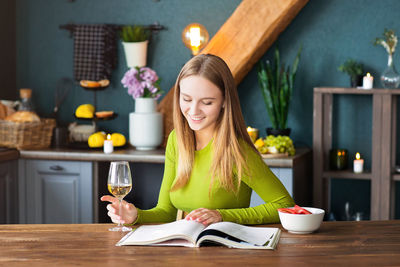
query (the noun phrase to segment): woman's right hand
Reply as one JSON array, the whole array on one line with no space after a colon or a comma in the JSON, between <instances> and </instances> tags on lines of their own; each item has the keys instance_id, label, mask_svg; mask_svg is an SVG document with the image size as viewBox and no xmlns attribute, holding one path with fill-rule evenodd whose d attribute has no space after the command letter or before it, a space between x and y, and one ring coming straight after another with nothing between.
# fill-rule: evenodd
<instances>
[{"instance_id":1,"label":"woman's right hand","mask_svg":"<svg viewBox=\"0 0 400 267\"><path fill-rule=\"evenodd\" d=\"M122 216L120 216L121 212L119 209L119 201L118 199L114 197L109 195L105 195L100 198L101 201L107 201L111 203L106 206L108 211L107 215L111 218L112 222L117 223L121 222L123 224L129 224L134 222L137 218L137 209L134 205L123 200L122 201L121 207L122 211Z\"/></svg>"}]
</instances>

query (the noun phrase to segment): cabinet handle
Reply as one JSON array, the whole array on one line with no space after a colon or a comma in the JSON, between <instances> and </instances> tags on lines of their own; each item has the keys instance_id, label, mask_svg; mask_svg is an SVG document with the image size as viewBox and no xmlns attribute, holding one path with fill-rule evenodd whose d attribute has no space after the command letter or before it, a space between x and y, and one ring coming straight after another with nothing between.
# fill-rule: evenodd
<instances>
[{"instance_id":1,"label":"cabinet handle","mask_svg":"<svg viewBox=\"0 0 400 267\"><path fill-rule=\"evenodd\" d=\"M58 165L54 165L56 166L50 166L50 170L56 171L60 171L64 169L64 168Z\"/></svg>"}]
</instances>

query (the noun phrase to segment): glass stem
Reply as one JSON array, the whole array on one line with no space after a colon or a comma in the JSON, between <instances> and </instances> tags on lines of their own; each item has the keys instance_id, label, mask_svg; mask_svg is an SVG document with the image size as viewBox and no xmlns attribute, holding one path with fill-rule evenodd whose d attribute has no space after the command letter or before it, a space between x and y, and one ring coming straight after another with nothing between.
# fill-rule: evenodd
<instances>
[{"instance_id":1,"label":"glass stem","mask_svg":"<svg viewBox=\"0 0 400 267\"><path fill-rule=\"evenodd\" d=\"M122 227L121 221L122 217L122 201L123 200L119 199L119 213L120 219L118 225L120 227Z\"/></svg>"}]
</instances>

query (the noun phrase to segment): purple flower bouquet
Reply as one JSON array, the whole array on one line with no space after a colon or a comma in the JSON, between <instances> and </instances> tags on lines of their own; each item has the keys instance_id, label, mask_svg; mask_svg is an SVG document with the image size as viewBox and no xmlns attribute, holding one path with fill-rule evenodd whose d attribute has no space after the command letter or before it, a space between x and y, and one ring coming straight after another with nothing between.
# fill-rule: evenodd
<instances>
[{"instance_id":1,"label":"purple flower bouquet","mask_svg":"<svg viewBox=\"0 0 400 267\"><path fill-rule=\"evenodd\" d=\"M127 92L135 99L138 98L152 98L157 99L161 96L162 92L160 88L160 79L157 75L155 71L148 67L136 67L134 68L130 68L125 74L121 81L121 82L125 88L128 88Z\"/></svg>"}]
</instances>

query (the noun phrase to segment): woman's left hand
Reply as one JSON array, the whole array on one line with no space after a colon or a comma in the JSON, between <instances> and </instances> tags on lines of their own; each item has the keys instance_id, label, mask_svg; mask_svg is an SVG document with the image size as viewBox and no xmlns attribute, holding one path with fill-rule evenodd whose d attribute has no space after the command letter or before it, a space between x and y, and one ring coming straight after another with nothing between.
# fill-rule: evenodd
<instances>
[{"instance_id":1,"label":"woman's left hand","mask_svg":"<svg viewBox=\"0 0 400 267\"><path fill-rule=\"evenodd\" d=\"M220 213L216 210L211 210L204 208L200 208L190 212L185 218L187 220L192 220L196 221L205 225L208 225L213 223L220 222L222 221L222 217Z\"/></svg>"}]
</instances>

